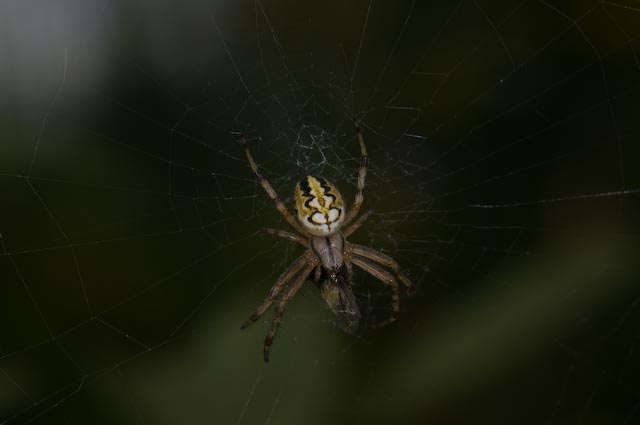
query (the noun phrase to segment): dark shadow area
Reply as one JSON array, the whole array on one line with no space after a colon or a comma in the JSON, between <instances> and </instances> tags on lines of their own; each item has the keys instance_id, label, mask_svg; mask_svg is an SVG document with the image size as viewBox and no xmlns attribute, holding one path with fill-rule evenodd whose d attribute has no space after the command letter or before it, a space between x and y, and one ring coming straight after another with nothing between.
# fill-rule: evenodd
<instances>
[{"instance_id":1,"label":"dark shadow area","mask_svg":"<svg viewBox=\"0 0 640 425\"><path fill-rule=\"evenodd\" d=\"M323 1L119 1L3 2L0 11L0 425L43 424L632 424L640 419L640 371L637 345L640 307L637 266L640 190L640 3L633 1ZM349 206L356 192L360 154L352 118L360 120L370 156L363 210L374 209L373 217L349 239L394 257L419 290L413 298L401 293L399 321L378 330L369 327L391 313L391 291L363 271L354 271L354 291L364 319L353 336L339 330L314 284L306 283L288 306L266 365L262 359L262 346L274 309L244 332L239 329L302 247L260 232L265 227L290 230L252 174L238 140L244 134L259 167L288 206L293 209L293 187L305 174L324 176L341 190Z\"/></svg>"}]
</instances>

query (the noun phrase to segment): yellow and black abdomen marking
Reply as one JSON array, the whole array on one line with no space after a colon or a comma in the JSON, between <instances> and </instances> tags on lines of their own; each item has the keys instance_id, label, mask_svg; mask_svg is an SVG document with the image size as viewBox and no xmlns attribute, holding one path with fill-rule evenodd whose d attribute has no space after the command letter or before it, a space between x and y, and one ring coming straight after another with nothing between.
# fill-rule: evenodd
<instances>
[{"instance_id":1,"label":"yellow and black abdomen marking","mask_svg":"<svg viewBox=\"0 0 640 425\"><path fill-rule=\"evenodd\" d=\"M312 176L307 176L300 181L296 186L295 191L295 198L297 214L298 218L305 229L315 236L324 236L329 235L338 230L345 216L345 211L343 199L340 193L335 186L323 178L316 178Z\"/></svg>"}]
</instances>

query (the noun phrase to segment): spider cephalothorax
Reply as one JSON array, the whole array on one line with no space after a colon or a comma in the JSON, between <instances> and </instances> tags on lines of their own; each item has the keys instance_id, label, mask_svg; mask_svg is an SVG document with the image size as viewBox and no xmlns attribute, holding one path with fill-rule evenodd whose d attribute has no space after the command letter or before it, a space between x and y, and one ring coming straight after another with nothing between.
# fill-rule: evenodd
<instances>
[{"instance_id":1,"label":"spider cephalothorax","mask_svg":"<svg viewBox=\"0 0 640 425\"><path fill-rule=\"evenodd\" d=\"M318 178L311 176L306 176L296 185L294 194L295 198L297 216L300 221L308 232L315 236L327 236L336 232L341 226L345 216L345 212L343 199L340 193L335 186L322 177Z\"/></svg>"},{"instance_id":2,"label":"spider cephalothorax","mask_svg":"<svg viewBox=\"0 0 640 425\"><path fill-rule=\"evenodd\" d=\"M391 257L365 246L349 243L346 238L361 226L371 214L370 210L353 222L362 204L367 167L367 153L360 127L356 123L357 137L360 145L361 157L355 200L347 214L342 196L336 187L323 178L310 176L303 178L295 187L296 218L291 214L268 181L262 176L243 138L239 141L244 147L248 162L259 183L274 202L277 209L285 219L299 234L295 234L277 229L264 229L267 233L293 240L308 249L288 267L279 277L265 300L242 326L243 329L256 321L282 293L275 316L264 344L264 360L268 361L269 349L287 303L296 293L307 279L312 280L320 289L322 297L338 319L339 327L350 333L356 331L361 317L351 286L352 264L375 277L390 287L392 292L392 313L390 318L377 325L382 326L396 320L399 313L399 281L406 286L408 293L413 293L416 287L400 270L399 266ZM391 268L393 274L384 268Z\"/></svg>"}]
</instances>

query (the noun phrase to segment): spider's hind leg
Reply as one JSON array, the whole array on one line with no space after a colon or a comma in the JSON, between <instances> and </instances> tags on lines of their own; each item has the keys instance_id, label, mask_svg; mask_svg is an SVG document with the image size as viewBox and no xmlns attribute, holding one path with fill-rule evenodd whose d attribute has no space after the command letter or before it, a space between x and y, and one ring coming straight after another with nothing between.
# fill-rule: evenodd
<instances>
[{"instance_id":1,"label":"spider's hind leg","mask_svg":"<svg viewBox=\"0 0 640 425\"><path fill-rule=\"evenodd\" d=\"M291 285L284 294L279 303L269 331L265 339L264 346L264 361L269 362L269 350L272 343L287 304L294 296L307 279L312 270L317 265L314 263L307 263L307 265L297 277L295 281Z\"/></svg>"},{"instance_id":2,"label":"spider's hind leg","mask_svg":"<svg viewBox=\"0 0 640 425\"><path fill-rule=\"evenodd\" d=\"M250 317L249 319L242 324L241 329L245 329L259 319L271 305L283 288L305 265L309 263L309 259L308 255L302 255L291 264L278 278L266 298L263 302Z\"/></svg>"},{"instance_id":3,"label":"spider's hind leg","mask_svg":"<svg viewBox=\"0 0 640 425\"><path fill-rule=\"evenodd\" d=\"M320 283L322 276L322 268L321 264L318 264L315 269L312 276L312 280L316 285Z\"/></svg>"},{"instance_id":4,"label":"spider's hind leg","mask_svg":"<svg viewBox=\"0 0 640 425\"><path fill-rule=\"evenodd\" d=\"M381 327L393 322L399 317L400 306L399 301L399 286L397 281L392 274L385 270L381 267L363 257L357 256L354 255L351 260L353 264L370 274L390 287L392 292L391 300L392 306L392 312L390 318L378 323L373 327Z\"/></svg>"},{"instance_id":5,"label":"spider's hind leg","mask_svg":"<svg viewBox=\"0 0 640 425\"><path fill-rule=\"evenodd\" d=\"M414 295L417 289L416 285L402 272L398 263L393 258L374 249L362 245L354 244L349 244L348 251L355 256L370 260L377 264L387 267L393 270L400 282L402 282L406 289L408 295Z\"/></svg>"}]
</instances>

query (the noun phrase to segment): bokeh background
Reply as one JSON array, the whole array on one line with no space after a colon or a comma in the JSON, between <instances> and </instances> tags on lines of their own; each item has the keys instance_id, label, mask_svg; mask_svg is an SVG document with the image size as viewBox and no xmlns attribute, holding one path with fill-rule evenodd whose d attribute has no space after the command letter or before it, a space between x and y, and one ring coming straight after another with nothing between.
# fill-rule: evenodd
<instances>
[{"instance_id":1,"label":"bokeh background","mask_svg":"<svg viewBox=\"0 0 640 425\"><path fill-rule=\"evenodd\" d=\"M640 309L637 263L640 180L640 4L636 1L481 0L305 2L284 0L220 1L32 1L2 1L0 18L0 424L385 424L632 424L640 419L639 323ZM415 298L401 297L401 320L380 330L368 326L389 314L389 291L361 271L354 276L355 290L365 316L357 336L341 334L313 285L307 283L290 304L266 365L262 360L262 345L273 311L246 331L238 329L301 248L259 233L259 227L287 227L248 169L237 140L244 133L260 167L290 206L294 182L307 173L324 175L352 198L359 158L352 117L361 120L371 161L364 205L376 213L352 239L393 255L420 288Z\"/></svg>"}]
</instances>

